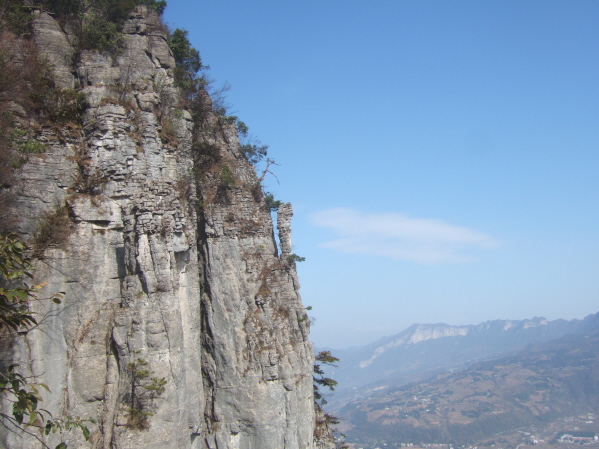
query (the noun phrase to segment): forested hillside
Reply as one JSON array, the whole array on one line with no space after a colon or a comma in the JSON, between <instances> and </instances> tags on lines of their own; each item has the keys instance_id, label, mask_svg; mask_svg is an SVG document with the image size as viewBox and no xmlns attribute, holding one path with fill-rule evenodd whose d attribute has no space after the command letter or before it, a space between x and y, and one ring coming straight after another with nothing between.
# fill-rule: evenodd
<instances>
[{"instance_id":1,"label":"forested hillside","mask_svg":"<svg viewBox=\"0 0 599 449\"><path fill-rule=\"evenodd\" d=\"M463 371L442 374L427 382L413 384L398 388L387 388L368 399L348 404L341 412L350 422L349 441L403 443L433 443L474 444L497 433L527 426L547 424L560 417L585 413L597 413L599 405L599 321L595 315L595 329L586 333L567 335L560 339L530 347L515 355L477 364Z\"/></svg>"}]
</instances>

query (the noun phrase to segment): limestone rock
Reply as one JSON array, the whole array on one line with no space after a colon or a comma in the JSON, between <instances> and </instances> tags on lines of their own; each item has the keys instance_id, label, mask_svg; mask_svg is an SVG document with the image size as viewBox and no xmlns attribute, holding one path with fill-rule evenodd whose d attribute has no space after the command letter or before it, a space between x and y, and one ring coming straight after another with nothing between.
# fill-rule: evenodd
<instances>
[{"instance_id":1,"label":"limestone rock","mask_svg":"<svg viewBox=\"0 0 599 449\"><path fill-rule=\"evenodd\" d=\"M57 86L64 89L70 89L74 87L75 82L75 78L72 73L72 60L74 55L74 51L68 41L67 37L63 32L57 22L47 12L37 12L33 22L33 27L35 42L41 56L50 63L51 69L54 75Z\"/></svg>"},{"instance_id":2,"label":"limestone rock","mask_svg":"<svg viewBox=\"0 0 599 449\"><path fill-rule=\"evenodd\" d=\"M44 407L54 414L96 418L89 443L76 430L64 435L70 448L304 449L313 447L314 415L312 376L314 358L294 264L289 262L291 205L282 205L278 226L282 255L278 255L270 213L264 203L254 169L241 154L235 130L209 111L204 121L214 136L204 138L218 154L218 164L196 177L191 114L176 109L178 92L173 81L174 60L157 16L140 6L124 25L124 49L117 57L89 50L82 52L76 67L71 67L73 49L53 17L40 12L35 22L36 43L51 62L58 84L66 89L79 85L90 102L81 127L72 130L46 129L40 135L49 150L44 158L34 158L20 169L21 185L14 188L18 199L14 207L21 219L17 231L30 242L56 207L67 206L71 220L67 244L47 246L36 266L35 281L48 281L44 295L63 290L66 295L61 305L42 300L32 304L41 324L2 348L2 364L18 362L26 374L48 385L52 393L44 396ZM141 431L131 412L132 364L142 359L155 377L166 379L164 394L146 403L147 428ZM12 449L40 447L30 436L0 430L0 446ZM224 185L218 173L226 166L234 175L233 185ZM46 438L49 446L58 444L61 436L52 434ZM203 98L209 110L210 98Z\"/></svg>"},{"instance_id":3,"label":"limestone rock","mask_svg":"<svg viewBox=\"0 0 599 449\"><path fill-rule=\"evenodd\" d=\"M291 234L291 219L293 215L292 205L290 203L286 203L280 205L278 209L277 218L277 225L279 234L281 251L282 255L286 257L290 255L292 251Z\"/></svg>"}]
</instances>

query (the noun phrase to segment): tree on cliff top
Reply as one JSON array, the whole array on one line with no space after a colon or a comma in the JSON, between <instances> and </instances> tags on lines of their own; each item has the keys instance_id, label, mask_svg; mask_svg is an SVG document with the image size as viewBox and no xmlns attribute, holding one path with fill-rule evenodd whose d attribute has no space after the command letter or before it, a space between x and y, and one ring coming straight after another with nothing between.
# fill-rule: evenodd
<instances>
[{"instance_id":1,"label":"tree on cliff top","mask_svg":"<svg viewBox=\"0 0 599 449\"><path fill-rule=\"evenodd\" d=\"M173 54L176 64L174 71L175 82L188 96L193 94L199 89L203 82L201 78L197 76L198 72L205 68L202 64L199 52L191 44L188 38L188 31L183 29L177 28L169 35L169 45Z\"/></svg>"},{"instance_id":2,"label":"tree on cliff top","mask_svg":"<svg viewBox=\"0 0 599 449\"><path fill-rule=\"evenodd\" d=\"M188 32L189 31L177 28L170 36L169 45L173 53L173 55L178 66L183 70L195 74L203 68L198 50L192 47L188 37Z\"/></svg>"}]
</instances>

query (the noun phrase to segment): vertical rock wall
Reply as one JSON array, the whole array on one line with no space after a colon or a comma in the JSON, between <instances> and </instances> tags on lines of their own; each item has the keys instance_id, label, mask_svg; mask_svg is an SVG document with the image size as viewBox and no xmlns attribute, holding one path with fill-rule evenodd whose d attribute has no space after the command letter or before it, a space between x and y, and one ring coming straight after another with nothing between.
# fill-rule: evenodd
<instances>
[{"instance_id":1,"label":"vertical rock wall","mask_svg":"<svg viewBox=\"0 0 599 449\"><path fill-rule=\"evenodd\" d=\"M178 91L173 85L174 61L158 17L140 7L124 25L124 51L117 56L83 50L75 67L71 65L73 51L68 37L50 15L38 11L34 29L39 51L52 62L58 87L80 86L89 101L82 126L72 125L58 129L40 126L38 139L46 144L47 154L32 159L20 169L15 208L20 218L18 232L31 242L51 217L67 209L70 235L63 245L48 245L36 265L36 281L49 281L44 292L65 291L65 300L59 305L42 300L33 304L40 325L15 339L3 362L16 361L25 373L48 385L52 393L44 396L44 406L54 414L97 418L89 443L76 431L65 435L70 448L170 448L253 449L312 448L314 421L312 381L313 353L308 339L309 323L298 292L299 288L294 262L289 260L291 208L279 226L282 254L278 255L270 212L266 208L254 169L241 154L235 128L207 111L199 138L187 110L178 109ZM130 418L132 365L142 360L157 378L166 379L164 394L147 402L147 426ZM19 433L3 432L1 446L9 448L38 448L40 443ZM198 144L211 147L217 162L200 170L195 163ZM56 446L60 436L50 434L46 443ZM227 169L233 174L233 181L222 181Z\"/></svg>"}]
</instances>

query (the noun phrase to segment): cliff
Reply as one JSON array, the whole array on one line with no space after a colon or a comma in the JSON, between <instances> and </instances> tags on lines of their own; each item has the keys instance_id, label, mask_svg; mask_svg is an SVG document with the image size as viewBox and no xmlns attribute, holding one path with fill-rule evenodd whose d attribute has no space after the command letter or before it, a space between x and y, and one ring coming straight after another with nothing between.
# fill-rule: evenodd
<instances>
[{"instance_id":1,"label":"cliff","mask_svg":"<svg viewBox=\"0 0 599 449\"><path fill-rule=\"evenodd\" d=\"M10 55L20 74L35 52L48 62L56 108L68 94L85 96L77 121L63 116L53 119L46 102L39 111L13 97L5 106L20 133L16 139L22 157L3 181L5 222L34 249L35 282L48 282L42 297L61 290L66 293L61 304L40 300L31 304L39 325L16 336L3 338L2 366L18 362L22 373L49 387L42 405L56 416L94 417L89 442L78 432L43 436L52 448L62 439L74 448L226 448L251 449L312 448L315 418L312 379L314 356L308 337L309 323L300 296L294 260L289 258L291 205L281 206L278 219L279 255L271 216L254 169L241 150L235 125L214 113L209 96L200 91L201 115L186 108L174 80L175 61L158 15L142 5L129 15L124 25L120 52L74 49L74 37L49 13L33 9L32 39L22 39L4 32L2 53ZM153 377L164 380L164 392L136 403L133 396L141 395L140 365ZM27 435L3 429L0 446L8 448L38 448L41 444Z\"/></svg>"}]
</instances>

